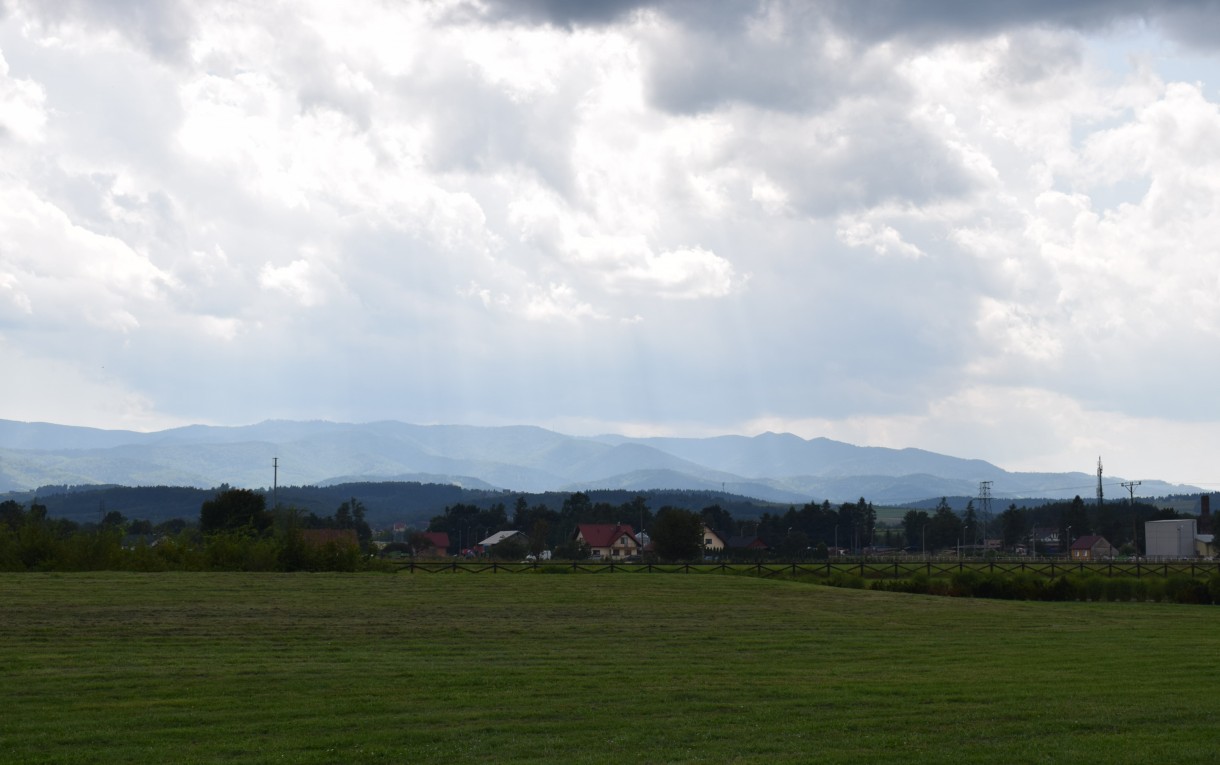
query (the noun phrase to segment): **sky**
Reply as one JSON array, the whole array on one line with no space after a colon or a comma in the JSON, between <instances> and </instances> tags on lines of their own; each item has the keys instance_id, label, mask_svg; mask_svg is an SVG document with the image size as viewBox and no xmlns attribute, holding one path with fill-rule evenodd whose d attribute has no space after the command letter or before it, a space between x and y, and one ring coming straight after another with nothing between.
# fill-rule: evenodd
<instances>
[{"instance_id":1,"label":"sky","mask_svg":"<svg viewBox=\"0 0 1220 765\"><path fill-rule=\"evenodd\" d=\"M0 418L147 431L191 423L238 425L274 419L543 426L566 433L699 436L777 432L985 459L1009 470L1093 471L1100 456L1107 474L1220 486L1220 2L882 0L806 2L488 0L260 2L89 0L0 0Z\"/></svg>"}]
</instances>

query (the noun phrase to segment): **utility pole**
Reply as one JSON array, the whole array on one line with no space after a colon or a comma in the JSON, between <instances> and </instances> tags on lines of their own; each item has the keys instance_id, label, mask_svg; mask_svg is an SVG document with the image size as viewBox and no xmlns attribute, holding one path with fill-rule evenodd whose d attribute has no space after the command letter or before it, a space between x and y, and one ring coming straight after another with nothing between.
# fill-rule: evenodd
<instances>
[{"instance_id":1,"label":"utility pole","mask_svg":"<svg viewBox=\"0 0 1220 765\"><path fill-rule=\"evenodd\" d=\"M1136 515L1134 508L1134 488L1142 483L1141 481L1130 481L1119 484L1129 490L1130 502L1130 506L1132 514L1133 532L1133 547L1135 547L1137 556L1139 551L1138 538L1138 529Z\"/></svg>"},{"instance_id":2,"label":"utility pole","mask_svg":"<svg viewBox=\"0 0 1220 765\"><path fill-rule=\"evenodd\" d=\"M273 457L273 510L278 509L278 457Z\"/></svg>"}]
</instances>

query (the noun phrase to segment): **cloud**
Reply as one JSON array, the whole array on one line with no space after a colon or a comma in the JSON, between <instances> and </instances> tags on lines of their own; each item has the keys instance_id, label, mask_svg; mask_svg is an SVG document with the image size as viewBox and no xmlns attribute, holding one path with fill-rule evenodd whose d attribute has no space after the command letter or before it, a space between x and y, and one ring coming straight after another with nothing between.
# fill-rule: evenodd
<instances>
[{"instance_id":1,"label":"cloud","mask_svg":"<svg viewBox=\"0 0 1220 765\"><path fill-rule=\"evenodd\" d=\"M0 51L0 152L5 141L12 140L27 142L37 142L42 140L46 119L44 106L45 94L43 90L37 83L27 79L13 78L6 60Z\"/></svg>"},{"instance_id":2,"label":"cloud","mask_svg":"<svg viewBox=\"0 0 1220 765\"><path fill-rule=\"evenodd\" d=\"M83 426L145 430L159 429L190 424L186 421L166 415L158 404L147 395L132 388L102 367L93 367L61 358L50 358L29 353L0 334L0 352L5 360L5 395L0 398L0 418L22 421L68 423Z\"/></svg>"},{"instance_id":3,"label":"cloud","mask_svg":"<svg viewBox=\"0 0 1220 765\"><path fill-rule=\"evenodd\" d=\"M66 367L84 397L137 395L148 417L241 421L264 416L618 424L705 433L770 423L817 426L827 433L1035 462L1039 448L1070 460L1056 416L1084 428L1095 414L1107 429L1082 435L1081 452L1134 433L1196 433L1186 424L1215 421L1217 311L1216 210L1220 124L1210 70L1185 79L1136 48L1176 57L1192 14L1204 30L1209 3L876 3L504 2L243 4L219 0L194 4L16 3L0 19L0 332L22 358Z\"/></svg>"},{"instance_id":4,"label":"cloud","mask_svg":"<svg viewBox=\"0 0 1220 765\"><path fill-rule=\"evenodd\" d=\"M106 330L126 333L140 326L142 312L151 310L178 286L175 280L121 240L97 234L72 223L62 211L9 181L0 183L0 275L13 302L23 308L30 321L42 326L70 327L75 321Z\"/></svg>"},{"instance_id":5,"label":"cloud","mask_svg":"<svg viewBox=\"0 0 1220 765\"><path fill-rule=\"evenodd\" d=\"M290 297L299 305L307 308L317 306L327 302L327 285L333 282L334 275L326 273L324 269L305 259L297 259L282 267L276 267L266 263L260 272L259 283L264 289L280 292Z\"/></svg>"},{"instance_id":6,"label":"cloud","mask_svg":"<svg viewBox=\"0 0 1220 765\"><path fill-rule=\"evenodd\" d=\"M591 0L587 2L580 0L495 0L487 4L493 19L506 19L571 27L581 25L599 25L618 21L632 12L652 4L644 0Z\"/></svg>"},{"instance_id":7,"label":"cloud","mask_svg":"<svg viewBox=\"0 0 1220 765\"><path fill-rule=\"evenodd\" d=\"M181 60L196 29L190 10L190 4L177 0L161 0L157 2L135 0L12 0L13 10L24 16L35 32L48 43L75 46L97 41L100 35L106 43L115 38L128 41L157 58L169 60Z\"/></svg>"}]
</instances>

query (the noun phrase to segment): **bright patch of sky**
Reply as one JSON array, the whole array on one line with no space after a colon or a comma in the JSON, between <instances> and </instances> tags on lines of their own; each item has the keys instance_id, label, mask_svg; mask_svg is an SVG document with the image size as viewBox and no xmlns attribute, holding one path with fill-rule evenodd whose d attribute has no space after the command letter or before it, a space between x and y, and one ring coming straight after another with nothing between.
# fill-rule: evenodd
<instances>
[{"instance_id":1,"label":"bright patch of sky","mask_svg":"<svg viewBox=\"0 0 1220 765\"><path fill-rule=\"evenodd\" d=\"M858 3L502 0L427 3L53 2L0 2L0 347L6 359L0 418L144 429L190 422L240 424L271 418L541 425L569 432L698 435L772 430L987 459L1007 469L1090 470L1100 454L1116 475L1217 484L1220 357L1220 60L1213 2L878 3L869 14Z\"/></svg>"}]
</instances>

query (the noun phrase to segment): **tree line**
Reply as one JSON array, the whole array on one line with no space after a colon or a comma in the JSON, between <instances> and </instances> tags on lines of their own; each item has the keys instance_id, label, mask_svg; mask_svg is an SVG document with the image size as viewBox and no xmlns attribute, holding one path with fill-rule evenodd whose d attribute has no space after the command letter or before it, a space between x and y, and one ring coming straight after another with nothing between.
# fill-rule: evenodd
<instances>
[{"instance_id":1,"label":"tree line","mask_svg":"<svg viewBox=\"0 0 1220 765\"><path fill-rule=\"evenodd\" d=\"M225 488L201 504L196 523L177 518L157 524L145 519L128 519L117 511L110 511L96 524L49 517L46 506L34 500L27 506L12 499L0 502L0 570L17 571L133 570L138 571L191 570L248 570L271 571L321 570L356 570L374 565L369 555L372 532L364 516L364 505L353 497L343 502L332 515L324 516L287 506L267 509L264 494L250 490ZM310 530L326 529L348 533L320 541L311 541Z\"/></svg>"}]
</instances>

